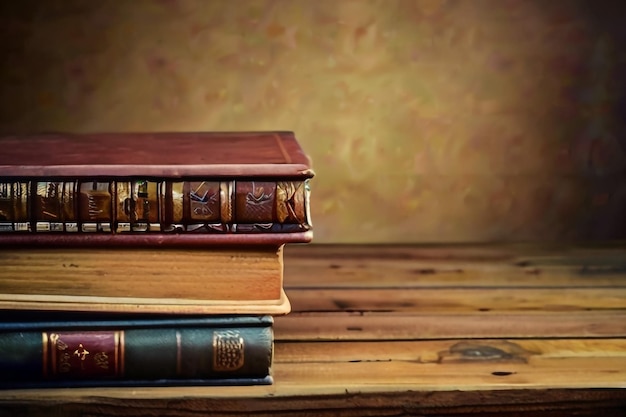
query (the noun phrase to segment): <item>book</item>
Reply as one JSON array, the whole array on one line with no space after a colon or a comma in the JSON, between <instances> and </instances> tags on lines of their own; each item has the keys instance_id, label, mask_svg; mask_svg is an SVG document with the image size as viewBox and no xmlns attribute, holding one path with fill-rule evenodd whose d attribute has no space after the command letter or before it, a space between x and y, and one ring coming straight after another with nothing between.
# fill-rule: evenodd
<instances>
[{"instance_id":1,"label":"book","mask_svg":"<svg viewBox=\"0 0 626 417\"><path fill-rule=\"evenodd\" d=\"M40 310L94 311L193 314L264 314L281 315L290 312L290 304L283 290L283 247L255 245L246 247L182 248L90 248L3 248L0 252L0 309Z\"/></svg>"},{"instance_id":2,"label":"book","mask_svg":"<svg viewBox=\"0 0 626 417\"><path fill-rule=\"evenodd\" d=\"M198 317L170 318L163 316L116 317L109 315L87 315L49 314L44 322L38 314L4 314L0 323L0 388L113 386L212 385L244 385L272 383L271 368L273 349L272 317L268 316Z\"/></svg>"},{"instance_id":3,"label":"book","mask_svg":"<svg viewBox=\"0 0 626 417\"><path fill-rule=\"evenodd\" d=\"M309 180L313 177L310 161L291 132L210 132L206 133L123 133L8 135L0 136L0 234L0 245L111 246L187 246L302 243L311 241L310 200Z\"/></svg>"}]
</instances>

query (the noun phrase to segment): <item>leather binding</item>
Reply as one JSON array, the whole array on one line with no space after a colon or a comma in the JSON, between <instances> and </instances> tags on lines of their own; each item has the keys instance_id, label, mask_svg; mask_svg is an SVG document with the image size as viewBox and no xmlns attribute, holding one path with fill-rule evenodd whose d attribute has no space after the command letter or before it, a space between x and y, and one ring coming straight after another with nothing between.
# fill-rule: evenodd
<instances>
[{"instance_id":1,"label":"leather binding","mask_svg":"<svg viewBox=\"0 0 626 417\"><path fill-rule=\"evenodd\" d=\"M14 246L183 246L306 243L312 238L309 204L309 182L314 174L309 160L291 132L214 132L210 133L141 133L9 135L0 137L0 244Z\"/></svg>"},{"instance_id":2,"label":"leather binding","mask_svg":"<svg viewBox=\"0 0 626 417\"><path fill-rule=\"evenodd\" d=\"M37 321L37 315L32 315L33 319L0 322L0 388L69 387L94 386L162 386L185 385L241 385L272 384L271 369L273 343L272 320L271 316L229 316L169 318L164 316L125 319L105 317L81 318L77 315L64 317L59 321Z\"/></svg>"}]
</instances>

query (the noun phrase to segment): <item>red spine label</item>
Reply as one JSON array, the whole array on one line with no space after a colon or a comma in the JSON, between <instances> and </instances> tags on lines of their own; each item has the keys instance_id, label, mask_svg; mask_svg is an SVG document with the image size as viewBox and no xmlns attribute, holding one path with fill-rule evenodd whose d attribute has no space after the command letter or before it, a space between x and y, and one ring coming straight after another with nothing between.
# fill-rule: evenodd
<instances>
[{"instance_id":1,"label":"red spine label","mask_svg":"<svg viewBox=\"0 0 626 417\"><path fill-rule=\"evenodd\" d=\"M115 378L123 375L123 332L117 331L102 331L100 332L76 332L50 333L44 334L44 340L48 340L48 345L44 352L45 356L44 365L47 375L53 378L68 379L95 378Z\"/></svg>"}]
</instances>

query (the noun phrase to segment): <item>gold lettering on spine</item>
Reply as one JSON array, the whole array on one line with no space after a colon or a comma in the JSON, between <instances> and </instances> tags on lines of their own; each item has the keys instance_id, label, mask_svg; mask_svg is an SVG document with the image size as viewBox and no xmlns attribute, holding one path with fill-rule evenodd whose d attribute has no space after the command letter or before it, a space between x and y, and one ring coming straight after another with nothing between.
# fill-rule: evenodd
<instances>
[{"instance_id":1,"label":"gold lettering on spine","mask_svg":"<svg viewBox=\"0 0 626 417\"><path fill-rule=\"evenodd\" d=\"M233 222L234 215L233 211L234 203L234 199L235 181L225 181L220 183L220 198L221 220L222 223L229 223Z\"/></svg>"},{"instance_id":2,"label":"gold lettering on spine","mask_svg":"<svg viewBox=\"0 0 626 417\"><path fill-rule=\"evenodd\" d=\"M213 367L215 371L222 371L226 372L238 370L244 365L244 340L238 331L232 330L220 330L213 333Z\"/></svg>"},{"instance_id":3,"label":"gold lettering on spine","mask_svg":"<svg viewBox=\"0 0 626 417\"><path fill-rule=\"evenodd\" d=\"M49 367L48 358L48 354L49 348L48 350L49 339L48 335L46 332L42 332L42 374L44 378L48 376L48 365Z\"/></svg>"},{"instance_id":4,"label":"gold lettering on spine","mask_svg":"<svg viewBox=\"0 0 626 417\"><path fill-rule=\"evenodd\" d=\"M176 344L177 348L176 361L176 374L181 377L182 371L182 337L180 332L176 330Z\"/></svg>"}]
</instances>

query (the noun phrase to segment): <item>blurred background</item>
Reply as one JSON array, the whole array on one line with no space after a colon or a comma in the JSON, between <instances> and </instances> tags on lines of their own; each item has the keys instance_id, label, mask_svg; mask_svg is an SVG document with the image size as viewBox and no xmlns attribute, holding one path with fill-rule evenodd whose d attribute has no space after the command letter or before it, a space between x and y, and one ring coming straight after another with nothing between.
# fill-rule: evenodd
<instances>
[{"instance_id":1,"label":"blurred background","mask_svg":"<svg viewBox=\"0 0 626 417\"><path fill-rule=\"evenodd\" d=\"M0 2L0 132L192 131L203 130L294 130L314 162L312 213L317 243L550 241L554 240L626 239L626 2L605 0L107 0L91 1L25 0Z\"/></svg>"}]
</instances>

